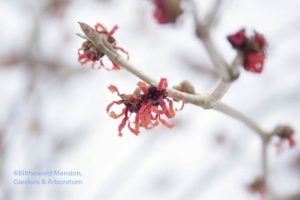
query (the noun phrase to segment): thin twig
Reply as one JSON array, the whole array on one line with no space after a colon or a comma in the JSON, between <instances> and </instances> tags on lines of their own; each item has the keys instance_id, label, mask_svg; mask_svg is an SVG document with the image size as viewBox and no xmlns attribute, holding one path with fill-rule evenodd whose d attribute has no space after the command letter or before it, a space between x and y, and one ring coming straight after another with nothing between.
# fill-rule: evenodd
<instances>
[{"instance_id":1,"label":"thin twig","mask_svg":"<svg viewBox=\"0 0 300 200\"><path fill-rule=\"evenodd\" d=\"M217 20L218 14L221 6L224 1L225 0L215 0L215 2L211 10L207 16L205 18L206 26L210 27L214 25L214 24Z\"/></svg>"},{"instance_id":2,"label":"thin twig","mask_svg":"<svg viewBox=\"0 0 300 200\"><path fill-rule=\"evenodd\" d=\"M210 30L212 23L213 18L216 16L220 6L223 0L216 0L215 4L212 10L207 16L205 21L200 21L199 17L195 2L193 0L189 0L191 7L197 36L203 44L221 80L215 89L212 93L211 97L212 97L213 101L217 101L221 99L226 93L230 87L232 82L238 78L240 73L239 66L242 62L241 55L237 55L233 61L231 65L228 64L212 42L210 34Z\"/></svg>"},{"instance_id":3,"label":"thin twig","mask_svg":"<svg viewBox=\"0 0 300 200\"><path fill-rule=\"evenodd\" d=\"M268 182L268 164L267 166L268 160L267 152L268 146L268 142L264 140L262 140L262 162L263 176L263 180L264 180L267 187L268 183L267 185Z\"/></svg>"},{"instance_id":4,"label":"thin twig","mask_svg":"<svg viewBox=\"0 0 300 200\"><path fill-rule=\"evenodd\" d=\"M240 112L229 106L221 102L217 102L213 108L213 109L223 113L242 122L251 129L255 131L261 138L264 138L266 136L267 132L263 130L260 126L248 117L244 115Z\"/></svg>"},{"instance_id":5,"label":"thin twig","mask_svg":"<svg viewBox=\"0 0 300 200\"><path fill-rule=\"evenodd\" d=\"M200 20L196 9L193 0L190 0L191 4L193 8L194 23L196 28L196 32L198 37L204 45L209 55L212 62L217 70L221 80L211 95L211 98L216 102L213 108L218 111L222 112L242 122L257 133L262 143L262 174L267 192L268 198L273 197L268 186L268 156L267 149L269 140L271 135L265 131L249 118L238 111L219 101L226 93L229 89L232 82L238 78L240 73L239 67L242 63L242 55L238 54L230 66L225 60L217 50L214 45L211 39L210 33L210 29L214 22L220 7L222 0L216 0L215 4L210 12L207 16L204 21Z\"/></svg>"},{"instance_id":6,"label":"thin twig","mask_svg":"<svg viewBox=\"0 0 300 200\"><path fill-rule=\"evenodd\" d=\"M273 196L269 187L269 176L268 159L268 144L269 140L265 139L263 139L261 140L262 144L262 177L264 181L264 186L267 192L266 195L266 200L271 199Z\"/></svg>"},{"instance_id":7,"label":"thin twig","mask_svg":"<svg viewBox=\"0 0 300 200\"><path fill-rule=\"evenodd\" d=\"M232 83L232 82L225 81L221 79L219 83L215 89L213 91L211 95L211 96L216 102L220 100L226 93L229 89ZM231 63L231 68L234 69L235 69L241 64L242 60L240 56L241 55L237 55L232 64Z\"/></svg>"},{"instance_id":8,"label":"thin twig","mask_svg":"<svg viewBox=\"0 0 300 200\"><path fill-rule=\"evenodd\" d=\"M218 73L222 80L226 82L232 82L238 78L239 76L239 70L238 66L234 65L233 67L228 64L212 42L210 34L211 23L206 23L206 21L201 21L199 18L197 10L195 8L195 4L193 0L190 0L190 1L192 8L192 12L197 36L202 42L212 62L217 70ZM214 6L214 9L218 9L220 7L218 6ZM213 13L208 15L214 16L217 13ZM211 12L218 12L213 10L212 10ZM216 3L220 3L218 0Z\"/></svg>"}]
</instances>

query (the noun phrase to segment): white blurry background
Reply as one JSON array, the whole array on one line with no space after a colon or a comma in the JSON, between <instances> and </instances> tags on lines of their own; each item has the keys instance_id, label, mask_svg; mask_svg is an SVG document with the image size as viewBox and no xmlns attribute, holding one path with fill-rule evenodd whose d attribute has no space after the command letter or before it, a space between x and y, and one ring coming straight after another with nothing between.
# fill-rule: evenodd
<instances>
[{"instance_id":1,"label":"white blurry background","mask_svg":"<svg viewBox=\"0 0 300 200\"><path fill-rule=\"evenodd\" d=\"M110 28L117 23L120 28L115 35L119 45L130 52L130 62L152 77L158 80L162 77L167 77L170 85L178 84L181 80L186 79L193 83L199 93L208 92L212 90L218 81L210 61L201 43L196 38L191 16L188 11L181 17L175 26L159 26L152 17L153 7L148 0L91 0L87 1L49 0L1 0L0 5L0 153L0 199L57 200L63 199L86 200L221 200L260 199L257 195L248 192L247 186L261 174L261 149L259 140L253 132L238 122L222 114L188 105L172 121L177 125L171 130L161 126L149 131L144 131L138 137L125 130L123 138L117 137L117 127L120 121L109 118L105 110L106 106L118 97L109 93L107 88L108 84L115 84L123 93L133 91L138 79L124 70L117 72L109 72L105 70L92 70L89 65L81 66L77 61L77 51L83 40L74 35L81 30L76 22L81 21L93 25L99 21ZM268 58L263 72L260 76L243 71L240 78L222 100L247 114L267 130L272 130L277 124L290 124L299 134L300 104L300 2L296 0L285 1L277 0L224 0L220 13L221 17L218 25L213 31L213 41L229 63L236 55L226 40L226 36L244 27L250 30L255 29L265 35L269 42ZM273 193L280 199L288 199L300 193L300 147L277 155L275 149L271 147L269 152L270 178ZM33 186L19 186L13 184L13 171L19 169L42 170L57 169L79 171L83 173L83 185ZM215 1L196 0L200 16L204 16Z\"/></svg>"}]
</instances>

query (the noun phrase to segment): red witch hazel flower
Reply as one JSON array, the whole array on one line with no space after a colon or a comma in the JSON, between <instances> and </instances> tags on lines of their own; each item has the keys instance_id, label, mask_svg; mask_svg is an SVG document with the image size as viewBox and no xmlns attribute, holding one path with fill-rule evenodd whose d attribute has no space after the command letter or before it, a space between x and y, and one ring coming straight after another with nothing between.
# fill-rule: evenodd
<instances>
[{"instance_id":1,"label":"red witch hazel flower","mask_svg":"<svg viewBox=\"0 0 300 200\"><path fill-rule=\"evenodd\" d=\"M119 136L122 136L122 131L126 125L130 131L136 135L140 134L140 126L147 130L153 128L161 123L168 128L172 128L175 126L173 124L169 124L166 120L162 118L164 116L170 119L174 117L176 113L175 112L183 109L184 105L184 100L182 96L182 105L180 109L174 109L172 100L168 96L166 89L168 85L166 78L162 78L157 86L152 85L148 85L143 82L139 82L137 90L132 94L120 94L116 86L112 85L108 87L110 91L114 93L116 92L121 99L117 101L114 101L107 106L107 112L112 118L117 119L123 117L122 121L118 128ZM116 104L124 106L120 114L116 114L114 111L110 111L111 107ZM130 121L131 115L134 115L134 120ZM131 125L134 124L134 127Z\"/></svg>"},{"instance_id":2,"label":"red witch hazel flower","mask_svg":"<svg viewBox=\"0 0 300 200\"><path fill-rule=\"evenodd\" d=\"M153 0L154 6L155 4L154 17L159 24L162 24L175 23L176 20L178 16L182 14L182 10L180 6L181 0Z\"/></svg>"},{"instance_id":3,"label":"red witch hazel flower","mask_svg":"<svg viewBox=\"0 0 300 200\"><path fill-rule=\"evenodd\" d=\"M272 135L279 137L279 141L276 143L275 144L276 148L278 153L282 152L284 148L285 143L286 144L290 147L288 148L294 148L296 145L297 144L295 139L294 136L294 131L291 127L287 126L279 126L275 128Z\"/></svg>"},{"instance_id":4,"label":"red witch hazel flower","mask_svg":"<svg viewBox=\"0 0 300 200\"><path fill-rule=\"evenodd\" d=\"M78 60L81 64L85 64L89 62L92 62L92 68L94 69L103 67L109 70L119 70L120 66L116 63L112 61L111 60L112 65L111 69L106 68L103 63L102 58L104 57L104 53L103 53L96 48L90 41L86 40L78 50ZM127 50L126 52L123 48L117 46L115 38L113 36L116 31L119 28L116 24L109 32L102 24L98 23L95 25L95 29L99 34L103 34L107 37L107 41L111 44L112 48L118 51L118 50L126 54L128 59L129 58L128 54ZM96 64L98 60L100 63L99 67L96 67Z\"/></svg>"},{"instance_id":5,"label":"red witch hazel flower","mask_svg":"<svg viewBox=\"0 0 300 200\"><path fill-rule=\"evenodd\" d=\"M227 37L228 40L231 44L234 49L243 49L243 48L245 45L248 39L245 34L245 29L243 29L234 34Z\"/></svg>"},{"instance_id":6,"label":"red witch hazel flower","mask_svg":"<svg viewBox=\"0 0 300 200\"><path fill-rule=\"evenodd\" d=\"M228 40L231 44L233 48L239 51L242 55L244 60L243 67L248 71L256 73L261 73L263 69L265 57L265 51L267 44L265 37L261 34L257 32L254 32L254 36L250 37L250 38L246 36L245 29L242 29L236 33L228 36L227 38Z\"/></svg>"}]
</instances>

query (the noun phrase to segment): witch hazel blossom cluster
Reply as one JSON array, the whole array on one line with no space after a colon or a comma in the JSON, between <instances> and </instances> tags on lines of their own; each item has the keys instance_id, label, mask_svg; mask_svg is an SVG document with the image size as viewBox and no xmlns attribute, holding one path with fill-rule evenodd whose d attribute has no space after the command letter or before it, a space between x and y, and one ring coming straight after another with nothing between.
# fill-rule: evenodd
<instances>
[{"instance_id":1,"label":"witch hazel blossom cluster","mask_svg":"<svg viewBox=\"0 0 300 200\"><path fill-rule=\"evenodd\" d=\"M182 110L184 106L184 100L182 97L182 107L179 109L174 109L173 102L167 95L167 91L168 83L166 78L162 78L157 86L153 85L149 85L144 82L138 82L138 87L133 94L122 94L118 91L117 86L111 85L107 88L113 93L117 93L120 99L119 101L114 101L108 105L106 110L110 117L117 119L123 117L120 124L118 128L119 136L122 136L122 130L127 126L130 131L136 135L140 134L140 128L143 128L147 130L151 129L155 127L161 123L168 128L172 128L175 126L167 122L164 118L168 119L172 118L176 115L176 111ZM122 105L122 110L118 115L110 109L115 105ZM131 122L130 119L134 119Z\"/></svg>"},{"instance_id":2,"label":"witch hazel blossom cluster","mask_svg":"<svg viewBox=\"0 0 300 200\"><path fill-rule=\"evenodd\" d=\"M241 29L241 30L227 37L228 40L234 49L238 50L241 55L243 58L243 66L245 70L255 73L261 73L263 70L265 59L265 54L267 43L265 37L261 34L255 31L254 30L254 35L250 37L246 36L246 32L245 29Z\"/></svg>"},{"instance_id":3,"label":"witch hazel blossom cluster","mask_svg":"<svg viewBox=\"0 0 300 200\"><path fill-rule=\"evenodd\" d=\"M87 62L92 62L92 67L93 69L102 68L102 67L108 70L121 70L120 66L116 63L112 61L111 60L112 66L112 68L110 69L106 67L105 66L102 59L105 55L104 53L100 51L88 40L86 40L78 50L78 59L79 63L84 64L89 63ZM113 27L109 32L106 27L99 23L97 23L94 27L98 34L104 35L107 39L107 40L111 45L114 50L123 52L127 55L127 59L129 59L129 55L127 51L120 47L118 47L115 39L113 36L116 31L117 31L118 27L117 25L113 26ZM100 65L96 66L97 64L98 60Z\"/></svg>"}]
</instances>

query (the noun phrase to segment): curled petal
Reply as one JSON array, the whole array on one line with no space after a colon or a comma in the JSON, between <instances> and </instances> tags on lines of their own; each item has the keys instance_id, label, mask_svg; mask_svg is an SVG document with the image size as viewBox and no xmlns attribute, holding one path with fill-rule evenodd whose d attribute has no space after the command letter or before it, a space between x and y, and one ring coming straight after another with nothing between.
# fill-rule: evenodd
<instances>
[{"instance_id":1,"label":"curled petal","mask_svg":"<svg viewBox=\"0 0 300 200\"><path fill-rule=\"evenodd\" d=\"M124 118L123 118L121 123L120 124L118 128L120 138L122 135L122 131L126 124L128 119L127 112L128 114L128 109L126 109Z\"/></svg>"},{"instance_id":2,"label":"curled petal","mask_svg":"<svg viewBox=\"0 0 300 200\"><path fill-rule=\"evenodd\" d=\"M129 121L128 126L129 130L136 135L138 135L140 133L139 130L140 125L139 122L139 114L136 114L135 119L135 123L134 121L135 127L133 128L132 129L131 124Z\"/></svg>"},{"instance_id":3,"label":"curled petal","mask_svg":"<svg viewBox=\"0 0 300 200\"><path fill-rule=\"evenodd\" d=\"M159 102L160 105L162 109L163 113L166 113L164 114L168 113L168 109L164 101L162 100L164 99L160 99Z\"/></svg>"},{"instance_id":4,"label":"curled petal","mask_svg":"<svg viewBox=\"0 0 300 200\"><path fill-rule=\"evenodd\" d=\"M139 88L143 91L144 94L147 94L148 93L147 84L144 82L138 82L138 84L137 84Z\"/></svg>"},{"instance_id":5,"label":"curled petal","mask_svg":"<svg viewBox=\"0 0 300 200\"><path fill-rule=\"evenodd\" d=\"M81 53L82 49L81 47L79 50L78 48L78 61L82 64L87 64L85 63L89 62L89 60L87 56L87 53Z\"/></svg>"},{"instance_id":6,"label":"curled petal","mask_svg":"<svg viewBox=\"0 0 300 200\"><path fill-rule=\"evenodd\" d=\"M134 128L131 127L131 123L129 121L128 123L128 129L137 136L139 133L139 131L138 131Z\"/></svg>"},{"instance_id":7,"label":"curled petal","mask_svg":"<svg viewBox=\"0 0 300 200\"><path fill-rule=\"evenodd\" d=\"M119 47L118 48L117 46L113 48L118 51L118 50L122 52L127 55L127 60L129 60L129 53L125 50L123 48Z\"/></svg>"},{"instance_id":8,"label":"curled petal","mask_svg":"<svg viewBox=\"0 0 300 200\"><path fill-rule=\"evenodd\" d=\"M89 51L85 52L83 52L83 48L82 47L78 49L78 62L82 64L85 64L91 61L92 63L93 61L92 68L95 69L96 69L95 64L96 64L95 53Z\"/></svg>"},{"instance_id":9,"label":"curled petal","mask_svg":"<svg viewBox=\"0 0 300 200\"><path fill-rule=\"evenodd\" d=\"M171 116L168 118L171 118L175 116L176 114L174 110L173 103L173 101L168 98L165 99L168 101L169 105L168 114Z\"/></svg>"},{"instance_id":10,"label":"curled petal","mask_svg":"<svg viewBox=\"0 0 300 200\"><path fill-rule=\"evenodd\" d=\"M171 124L167 122L167 121L163 119L159 116L159 118L158 118L161 123L168 128L173 128L174 126L174 124Z\"/></svg>"},{"instance_id":11,"label":"curled petal","mask_svg":"<svg viewBox=\"0 0 300 200\"><path fill-rule=\"evenodd\" d=\"M152 122L151 117L151 108L150 106L144 111L143 126L145 129L150 129L153 127L149 126L151 127L148 126L151 125L151 120Z\"/></svg>"},{"instance_id":12,"label":"curled petal","mask_svg":"<svg viewBox=\"0 0 300 200\"><path fill-rule=\"evenodd\" d=\"M178 100L180 96L182 104L181 106L178 110L176 107L175 111L179 111L183 110L185 102L184 97L182 94L178 94L176 93L172 96L171 97L177 100L177 98Z\"/></svg>"},{"instance_id":13,"label":"curled petal","mask_svg":"<svg viewBox=\"0 0 300 200\"><path fill-rule=\"evenodd\" d=\"M115 86L111 84L112 85L108 86L108 89L113 93L117 92L118 96L120 96L120 94L116 86Z\"/></svg>"},{"instance_id":14,"label":"curled petal","mask_svg":"<svg viewBox=\"0 0 300 200\"><path fill-rule=\"evenodd\" d=\"M149 129L148 126L151 122L151 108L152 106L150 102L147 103L149 104L146 104L142 105L142 106L139 112L140 120L142 127L146 128L144 129Z\"/></svg>"},{"instance_id":15,"label":"curled petal","mask_svg":"<svg viewBox=\"0 0 300 200\"><path fill-rule=\"evenodd\" d=\"M144 127L144 112L147 106L148 105L142 105L140 110L138 114L139 114L141 122L141 126Z\"/></svg>"},{"instance_id":16,"label":"curled petal","mask_svg":"<svg viewBox=\"0 0 300 200\"><path fill-rule=\"evenodd\" d=\"M89 59L84 56L86 55L81 55L78 59L78 60L80 63L81 64L85 64L89 62Z\"/></svg>"},{"instance_id":17,"label":"curled petal","mask_svg":"<svg viewBox=\"0 0 300 200\"><path fill-rule=\"evenodd\" d=\"M168 86L168 82L166 78L161 78L159 83L157 87L158 90L160 91L166 89Z\"/></svg>"},{"instance_id":18,"label":"curled petal","mask_svg":"<svg viewBox=\"0 0 300 200\"><path fill-rule=\"evenodd\" d=\"M111 116L113 119L117 119L124 115L126 111L126 108L124 108L120 114L116 114L114 111L110 112L109 116L110 114L110 118Z\"/></svg>"},{"instance_id":19,"label":"curled petal","mask_svg":"<svg viewBox=\"0 0 300 200\"><path fill-rule=\"evenodd\" d=\"M163 111L158 109L157 107L153 107L152 110L155 114L159 114L159 115L163 114Z\"/></svg>"},{"instance_id":20,"label":"curled petal","mask_svg":"<svg viewBox=\"0 0 300 200\"><path fill-rule=\"evenodd\" d=\"M109 104L106 109L106 110L108 114L110 110L113 105L115 104L119 105L123 103L123 101L121 100L117 101L114 101Z\"/></svg>"},{"instance_id":21,"label":"curled petal","mask_svg":"<svg viewBox=\"0 0 300 200\"><path fill-rule=\"evenodd\" d=\"M163 112L168 118L172 118L176 115L175 114L173 106L173 103L171 103L170 99L169 102L170 100L169 105L169 110L166 104L163 99L160 99L159 102Z\"/></svg>"},{"instance_id":22,"label":"curled petal","mask_svg":"<svg viewBox=\"0 0 300 200\"><path fill-rule=\"evenodd\" d=\"M151 125L154 127L159 125L159 121L157 120Z\"/></svg>"},{"instance_id":23,"label":"curled petal","mask_svg":"<svg viewBox=\"0 0 300 200\"><path fill-rule=\"evenodd\" d=\"M95 26L95 30L98 32L104 32L102 31L107 32L107 30L105 26L100 23L97 23ZM100 27L101 30L99 30Z\"/></svg>"},{"instance_id":24,"label":"curled petal","mask_svg":"<svg viewBox=\"0 0 300 200\"><path fill-rule=\"evenodd\" d=\"M115 24L111 30L110 30L108 34L109 36L113 36L113 34L120 28L116 25Z\"/></svg>"},{"instance_id":25,"label":"curled petal","mask_svg":"<svg viewBox=\"0 0 300 200\"><path fill-rule=\"evenodd\" d=\"M158 124L159 126L159 122L158 118L159 118L161 114L162 114L164 113L159 114L161 113L154 113L154 115L151 114L152 126L153 127L157 126ZM153 107L152 110L153 112ZM156 108L155 106L154 108Z\"/></svg>"},{"instance_id":26,"label":"curled petal","mask_svg":"<svg viewBox=\"0 0 300 200\"><path fill-rule=\"evenodd\" d=\"M140 121L139 114L136 114L135 123L135 129L139 132L140 125Z\"/></svg>"}]
</instances>

